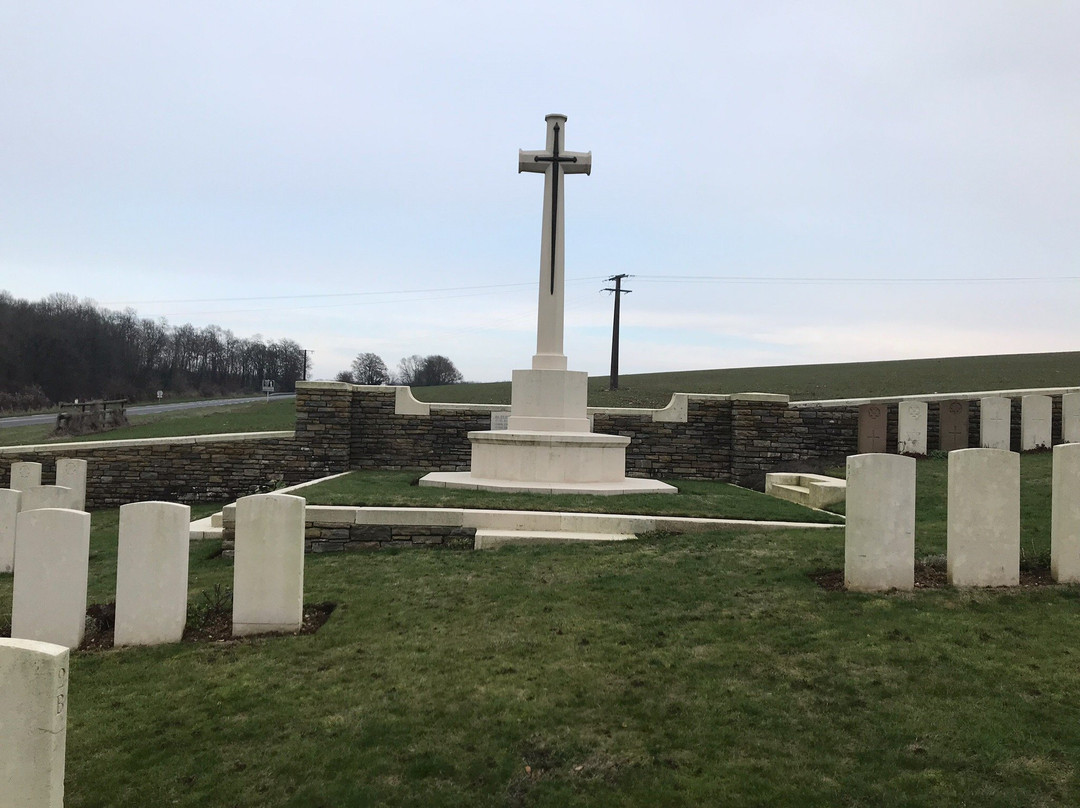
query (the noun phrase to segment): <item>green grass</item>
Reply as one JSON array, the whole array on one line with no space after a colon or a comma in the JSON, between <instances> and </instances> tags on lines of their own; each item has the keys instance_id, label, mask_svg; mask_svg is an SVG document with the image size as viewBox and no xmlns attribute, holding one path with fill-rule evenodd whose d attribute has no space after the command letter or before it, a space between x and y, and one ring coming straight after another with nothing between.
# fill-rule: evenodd
<instances>
[{"instance_id":1,"label":"green grass","mask_svg":"<svg viewBox=\"0 0 1080 808\"><path fill-rule=\"evenodd\" d=\"M667 404L673 392L710 393L766 392L787 394L794 400L807 400L946 392L957 392L1080 385L1080 352L970 357L754 368L741 368L621 375L619 391L608 391L608 376L592 377L589 381L589 405L605 407L659 407ZM510 382L414 388L414 395L422 401L507 404L510 400Z\"/></svg>"},{"instance_id":2,"label":"green grass","mask_svg":"<svg viewBox=\"0 0 1080 808\"><path fill-rule=\"evenodd\" d=\"M295 399L270 400L256 399L250 404L218 406L148 415L135 415L130 417L130 426L109 431L76 437L51 437L53 425L0 428L0 445L7 446L60 442L74 442L186 436L190 435L289 430L295 429Z\"/></svg>"},{"instance_id":3,"label":"green grass","mask_svg":"<svg viewBox=\"0 0 1080 808\"><path fill-rule=\"evenodd\" d=\"M807 577L812 570L842 566L843 532L789 531L659 536L604 546L513 547L491 552L429 550L308 556L305 573L306 601L336 601L340 606L316 636L74 654L70 686L66 806L85 806L660 806L739 805L770 806L1067 806L1079 803L1080 588L1072 587L980 591L945 589L876 596L823 591ZM94 513L90 601L113 598L116 511ZM231 560L214 555L215 543L195 543L191 552L191 600L231 578ZM0 614L9 606L11 575L0 576Z\"/></svg>"},{"instance_id":4,"label":"green grass","mask_svg":"<svg viewBox=\"0 0 1080 808\"><path fill-rule=\"evenodd\" d=\"M414 483L424 472L366 472L356 472L304 489L299 493L312 505L391 506L398 507L436 507L634 514L813 522L838 522L825 513L773 498L758 492L713 481L668 480L680 490L678 494L644 494L596 497L588 495L554 495L457 490L418 486Z\"/></svg>"}]
</instances>

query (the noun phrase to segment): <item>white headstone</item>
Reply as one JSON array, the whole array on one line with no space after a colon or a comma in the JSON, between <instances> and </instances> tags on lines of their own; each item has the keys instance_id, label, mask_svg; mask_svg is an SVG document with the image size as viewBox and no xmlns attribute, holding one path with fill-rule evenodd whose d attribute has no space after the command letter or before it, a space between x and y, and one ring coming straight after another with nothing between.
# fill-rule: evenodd
<instances>
[{"instance_id":1,"label":"white headstone","mask_svg":"<svg viewBox=\"0 0 1080 808\"><path fill-rule=\"evenodd\" d=\"M1069 393L1062 396L1062 441L1069 443L1080 443L1080 393Z\"/></svg>"},{"instance_id":2,"label":"white headstone","mask_svg":"<svg viewBox=\"0 0 1080 808\"><path fill-rule=\"evenodd\" d=\"M911 590L914 586L914 551L916 462L914 458L883 454L854 455L847 459L847 486L845 540L845 584L848 589L859 591L875 591L893 589Z\"/></svg>"},{"instance_id":3,"label":"white headstone","mask_svg":"<svg viewBox=\"0 0 1080 808\"><path fill-rule=\"evenodd\" d=\"M490 416L490 430L495 431L508 429L508 425L510 413L506 411L493 411Z\"/></svg>"},{"instance_id":4,"label":"white headstone","mask_svg":"<svg viewBox=\"0 0 1080 808\"><path fill-rule=\"evenodd\" d=\"M40 486L42 470L41 462L21 461L12 463L10 469L10 488L15 490L24 491L30 488Z\"/></svg>"},{"instance_id":5,"label":"white headstone","mask_svg":"<svg viewBox=\"0 0 1080 808\"><path fill-rule=\"evenodd\" d=\"M898 404L898 454L927 455L927 419L928 407L925 402L915 401L905 401Z\"/></svg>"},{"instance_id":6,"label":"white headstone","mask_svg":"<svg viewBox=\"0 0 1080 808\"><path fill-rule=\"evenodd\" d=\"M980 400L980 443L982 448L1000 449L1008 451L1011 447L1011 399L999 397L987 397Z\"/></svg>"},{"instance_id":7,"label":"white headstone","mask_svg":"<svg viewBox=\"0 0 1080 808\"><path fill-rule=\"evenodd\" d=\"M302 624L305 520L305 501L302 497L280 494L261 494L242 498L236 502L235 528L233 614L233 634L237 636L270 632L297 632Z\"/></svg>"},{"instance_id":8,"label":"white headstone","mask_svg":"<svg viewBox=\"0 0 1080 808\"><path fill-rule=\"evenodd\" d=\"M982 448L955 451L949 454L948 465L947 530L947 565L949 582L956 586L1016 586L1019 582L1019 454L1008 451Z\"/></svg>"},{"instance_id":9,"label":"white headstone","mask_svg":"<svg viewBox=\"0 0 1080 808\"><path fill-rule=\"evenodd\" d=\"M17 516L19 511L21 492L13 489L0 489L0 572L12 572L14 561L15 533Z\"/></svg>"},{"instance_id":10,"label":"white headstone","mask_svg":"<svg viewBox=\"0 0 1080 808\"><path fill-rule=\"evenodd\" d=\"M1051 447L1052 400L1049 396L1041 395L1024 395L1022 399L1021 421L1022 451Z\"/></svg>"},{"instance_id":11,"label":"white headstone","mask_svg":"<svg viewBox=\"0 0 1080 808\"><path fill-rule=\"evenodd\" d=\"M84 512L62 509L20 511L17 521L14 576L12 600L12 637L49 642L71 648L77 648L83 639L85 625L90 523L90 515Z\"/></svg>"},{"instance_id":12,"label":"white headstone","mask_svg":"<svg viewBox=\"0 0 1080 808\"><path fill-rule=\"evenodd\" d=\"M66 741L69 650L59 645L21 639L0 638L0 778L0 808L63 808Z\"/></svg>"},{"instance_id":13,"label":"white headstone","mask_svg":"<svg viewBox=\"0 0 1080 808\"><path fill-rule=\"evenodd\" d=\"M85 510L87 474L87 461L82 459L68 458L59 458L56 463L56 485L71 488L71 504L67 506L75 510Z\"/></svg>"},{"instance_id":14,"label":"white headstone","mask_svg":"<svg viewBox=\"0 0 1080 808\"><path fill-rule=\"evenodd\" d=\"M114 642L115 646L160 644L181 641L186 622L187 609L190 520L190 508L186 505L154 501L125 504L119 510L119 525Z\"/></svg>"},{"instance_id":15,"label":"white headstone","mask_svg":"<svg viewBox=\"0 0 1080 808\"><path fill-rule=\"evenodd\" d=\"M1080 443L1066 443L1054 447L1053 454L1051 532L1051 572L1053 579L1061 583L1080 583Z\"/></svg>"},{"instance_id":16,"label":"white headstone","mask_svg":"<svg viewBox=\"0 0 1080 808\"><path fill-rule=\"evenodd\" d=\"M72 507L73 491L67 487L55 485L46 485L28 488L23 490L20 505L21 511L26 511L47 508L56 508L76 510L81 510Z\"/></svg>"}]
</instances>

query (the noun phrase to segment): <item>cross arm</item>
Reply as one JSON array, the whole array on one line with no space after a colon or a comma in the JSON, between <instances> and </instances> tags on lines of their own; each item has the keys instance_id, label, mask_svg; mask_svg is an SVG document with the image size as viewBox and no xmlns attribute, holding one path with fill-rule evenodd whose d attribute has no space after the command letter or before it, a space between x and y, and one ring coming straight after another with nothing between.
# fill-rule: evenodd
<instances>
[{"instance_id":1,"label":"cross arm","mask_svg":"<svg viewBox=\"0 0 1080 808\"><path fill-rule=\"evenodd\" d=\"M560 154L560 162L563 172L567 174L572 174L583 173L587 175L591 175L591 152L571 152L567 151ZM574 162L563 162L562 158L574 158Z\"/></svg>"},{"instance_id":2,"label":"cross arm","mask_svg":"<svg viewBox=\"0 0 1080 808\"><path fill-rule=\"evenodd\" d=\"M526 172L544 173L552 162L551 152L546 150L534 151L519 150L519 173ZM591 175L591 152L559 152L559 163L564 174L571 174L582 173ZM536 158L545 158L540 161Z\"/></svg>"},{"instance_id":3,"label":"cross arm","mask_svg":"<svg viewBox=\"0 0 1080 808\"><path fill-rule=\"evenodd\" d=\"M546 157L550 158L550 153L546 151L531 151L519 150L519 173L524 172L532 172L541 173L545 172L550 163L546 162L537 162L535 158L540 157Z\"/></svg>"}]
</instances>

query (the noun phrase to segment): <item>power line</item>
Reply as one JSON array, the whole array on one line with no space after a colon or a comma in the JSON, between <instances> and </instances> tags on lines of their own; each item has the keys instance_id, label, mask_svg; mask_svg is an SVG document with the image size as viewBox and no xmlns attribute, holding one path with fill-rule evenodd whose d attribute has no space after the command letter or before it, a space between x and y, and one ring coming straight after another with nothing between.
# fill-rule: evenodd
<instances>
[{"instance_id":1,"label":"power line","mask_svg":"<svg viewBox=\"0 0 1080 808\"><path fill-rule=\"evenodd\" d=\"M640 280L651 283L664 282L687 283L691 282L716 283L784 283L799 285L804 284L948 284L1056 282L1067 282L1080 281L1080 276L1036 276L984 277L979 278L967 277L853 277L831 276L810 277L802 276L756 276L656 275L634 275Z\"/></svg>"},{"instance_id":2,"label":"power line","mask_svg":"<svg viewBox=\"0 0 1080 808\"><path fill-rule=\"evenodd\" d=\"M166 304L287 300L372 296L411 294L426 294L447 292L489 290L535 286L538 282L527 282L434 288L347 292L340 292L309 294L295 294L268 296L222 297L179 299L136 300L118 301L100 301L99 306ZM566 282L594 281L596 278L567 278Z\"/></svg>"}]
</instances>

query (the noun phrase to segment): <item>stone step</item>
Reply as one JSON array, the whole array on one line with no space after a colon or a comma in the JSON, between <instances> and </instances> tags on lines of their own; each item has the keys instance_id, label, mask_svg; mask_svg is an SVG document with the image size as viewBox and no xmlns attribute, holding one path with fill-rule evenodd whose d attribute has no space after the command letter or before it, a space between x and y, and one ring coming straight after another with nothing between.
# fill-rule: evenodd
<instances>
[{"instance_id":1,"label":"stone step","mask_svg":"<svg viewBox=\"0 0 1080 808\"><path fill-rule=\"evenodd\" d=\"M222 528L220 525L220 514L216 514L195 521L190 524L189 535L191 541L217 539L221 539L223 534ZM214 516L219 517L219 524L214 526Z\"/></svg>"},{"instance_id":2,"label":"stone step","mask_svg":"<svg viewBox=\"0 0 1080 808\"><path fill-rule=\"evenodd\" d=\"M636 538L633 534L619 533L604 533L569 531L521 530L495 529L477 529L475 537L475 550L490 549L508 545L550 544L560 543L625 541Z\"/></svg>"}]
</instances>

